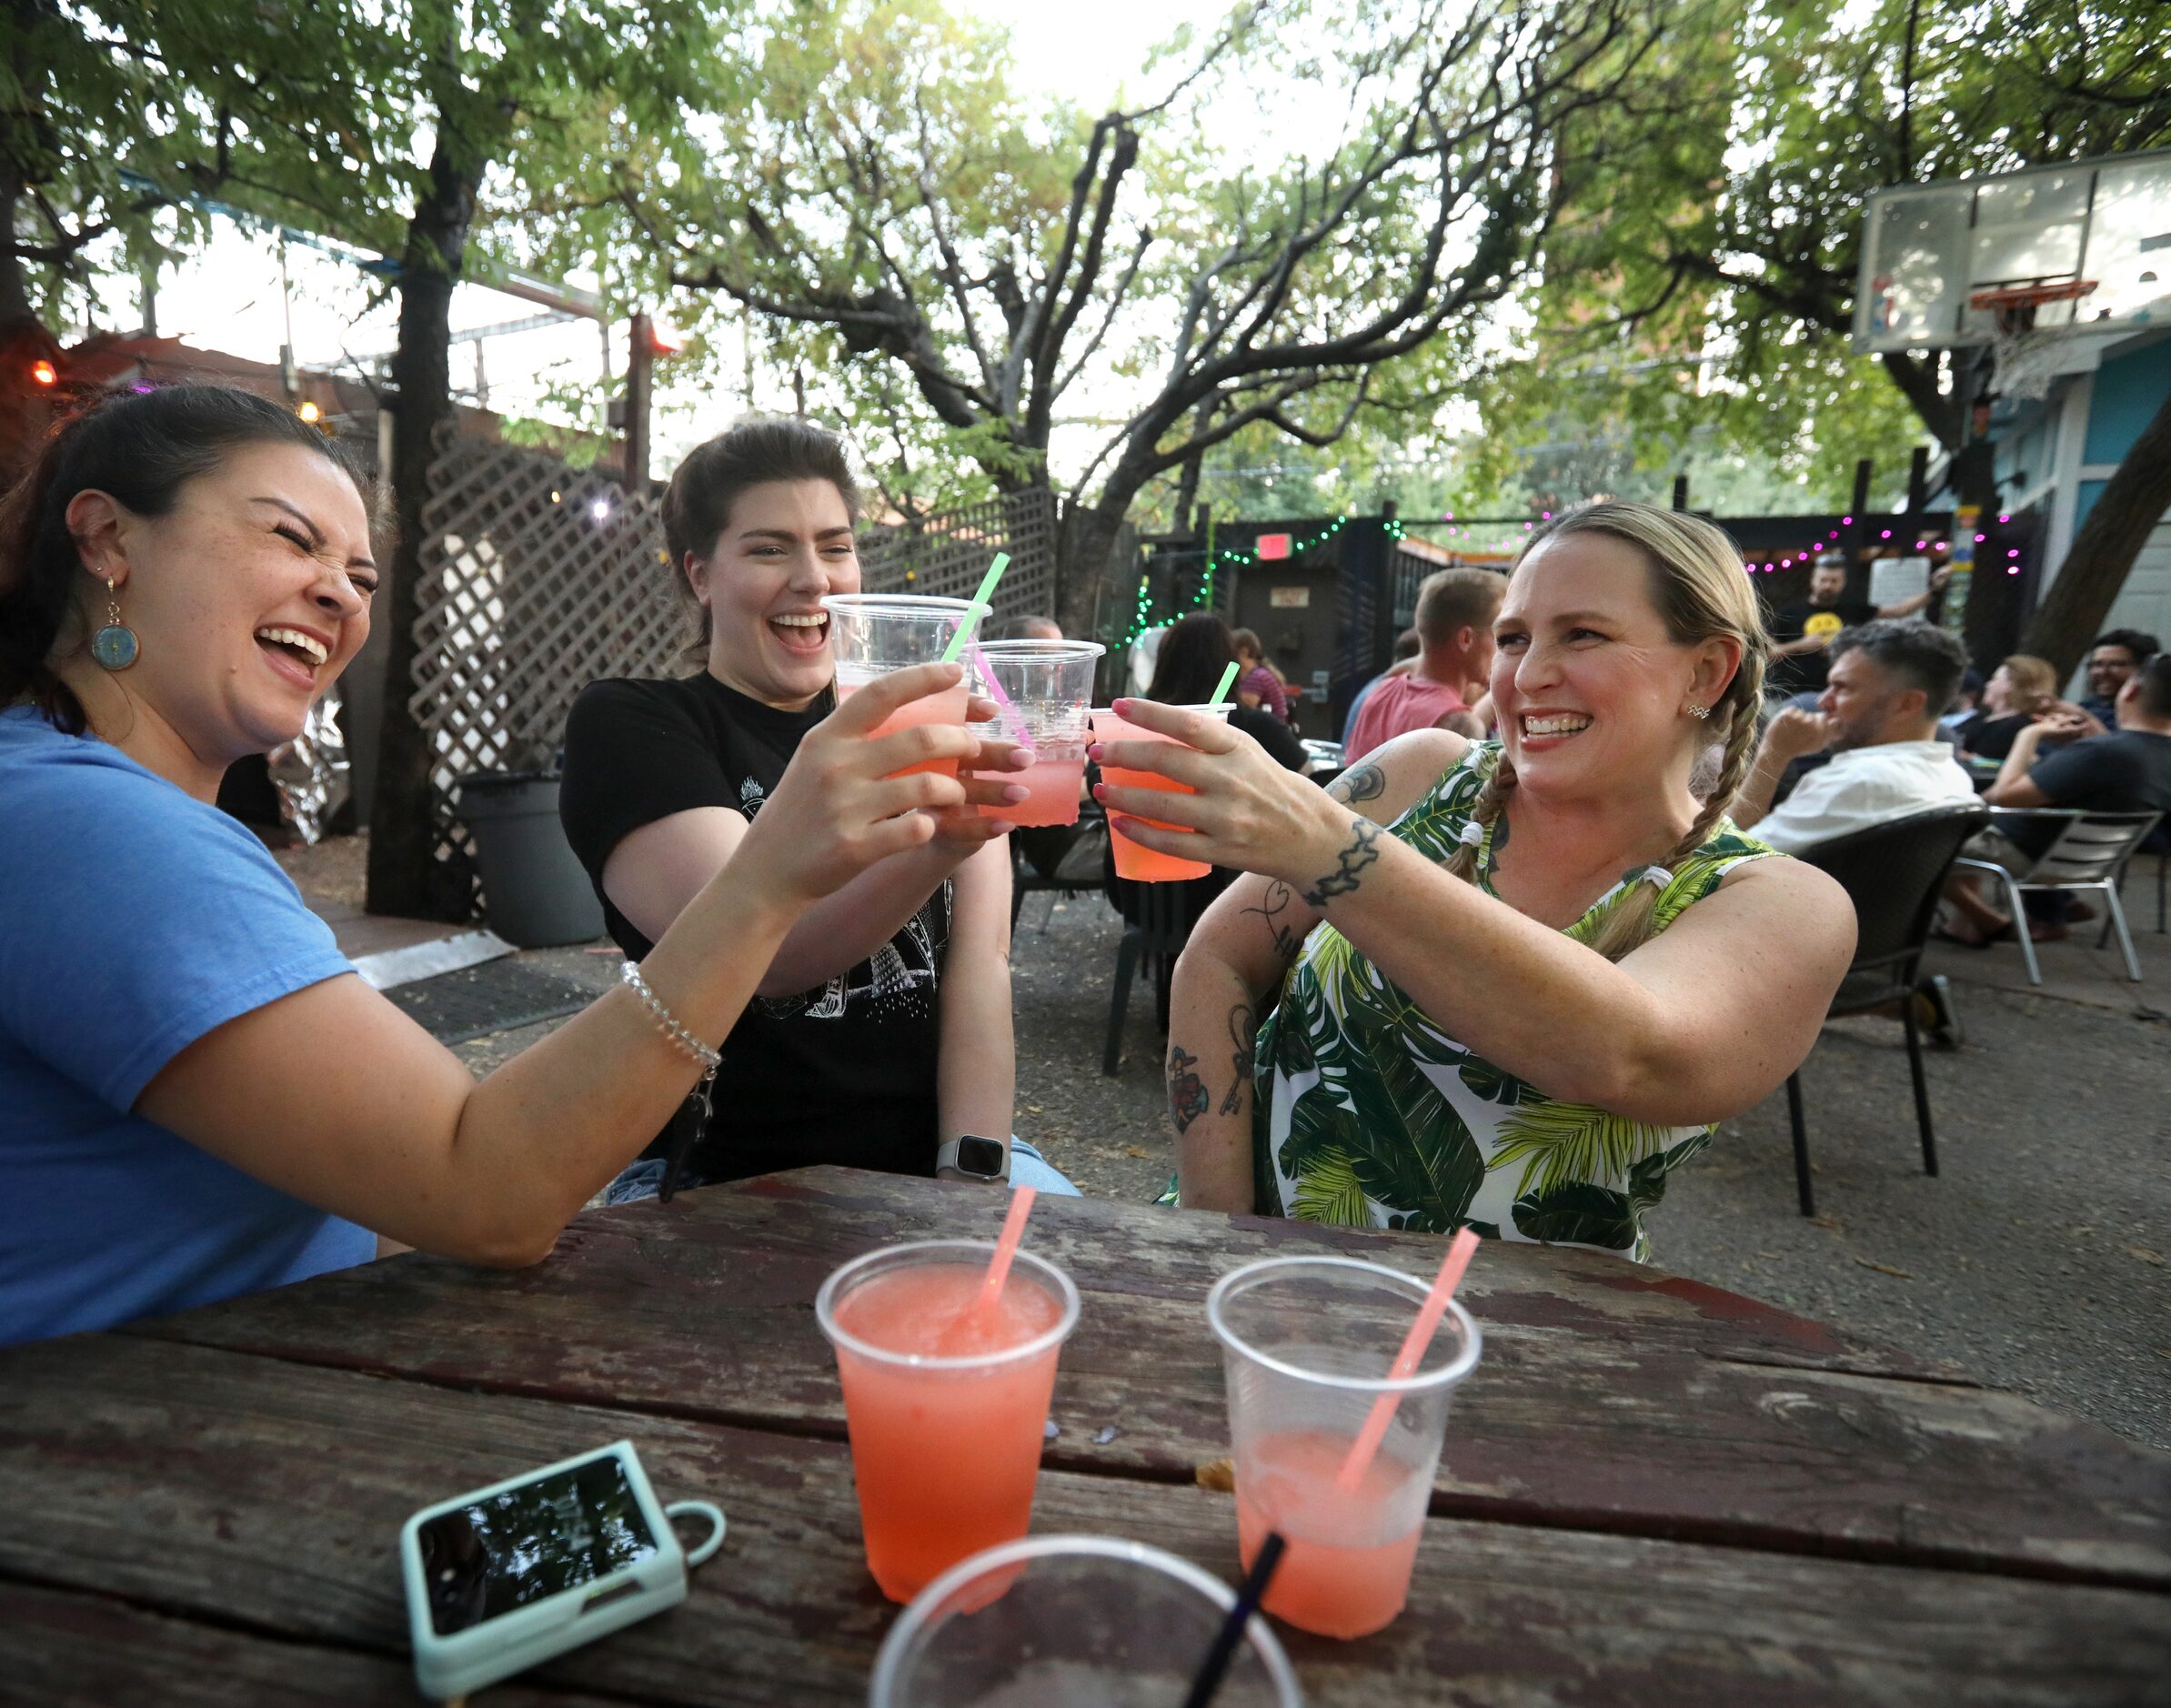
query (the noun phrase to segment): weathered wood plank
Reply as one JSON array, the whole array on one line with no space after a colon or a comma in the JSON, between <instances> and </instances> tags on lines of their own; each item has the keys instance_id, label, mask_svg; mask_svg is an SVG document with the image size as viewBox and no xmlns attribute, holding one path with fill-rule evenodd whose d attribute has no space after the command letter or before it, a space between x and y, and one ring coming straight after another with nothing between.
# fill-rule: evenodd
<instances>
[{"instance_id":1,"label":"weathered wood plank","mask_svg":"<svg viewBox=\"0 0 2171 1708\"><path fill-rule=\"evenodd\" d=\"M836 1442L393 1381L154 1341L93 1337L15 1350L0 1361L0 1577L65 1591L95 1590L153 1608L406 1662L395 1552L398 1522L425 1501L618 1437L635 1438L660 1494L714 1497L732 1522L723 1553L699 1573L687 1605L540 1669L533 1684L667 1703L859 1702L879 1640L895 1614L864 1573L847 1450ZM1309 1699L1321 1703L1840 1703L2030 1704L2151 1702L2171 1665L2171 1596L1436 1518L1428 1523L1412 1607L1386 1633L1354 1644L1291 1638ZM1231 1579L1237 1571L1229 1498L1115 1477L1045 1472L1035 1528L1120 1533L1170 1548Z\"/></svg>"},{"instance_id":2,"label":"weathered wood plank","mask_svg":"<svg viewBox=\"0 0 2171 1708\"><path fill-rule=\"evenodd\" d=\"M1487 1334L1485 1361L1458 1398L1435 1512L1673 1538L2142 1585L2171 1583L2171 1459L2010 1395L1932 1379L1804 1319L1591 1252L1495 1243L1481 1254L1463 1291ZM144 1326L143 1332L308 1361L698 1418L841 1434L840 1395L811 1308L822 1277L856 1252L930 1232L992 1231L1001 1201L894 1177L811 1170L583 1218L548 1265L509 1275L411 1257ZM1203 1323L1203 1296L1214 1277L1267 1251L1363 1251L1421 1273L1436 1241L1050 1199L1034 1214L1031 1246L1066 1267L1088 1297L1080 1328L1060 1361L1052 1465L1178 1479L1228 1451L1219 1353Z\"/></svg>"},{"instance_id":3,"label":"weathered wood plank","mask_svg":"<svg viewBox=\"0 0 2171 1708\"><path fill-rule=\"evenodd\" d=\"M35 1704L35 1708L108 1708L156 1703L162 1708L231 1708L237 1703L276 1703L290 1708L350 1708L358 1703L410 1703L417 1700L412 1667L406 1660L307 1644L165 1616L101 1596L75 1594L0 1582L0 1631L5 1633L5 1665L0 1667L0 1703ZM490 1691L489 1708L611 1708L607 1699L508 1683Z\"/></svg>"}]
</instances>

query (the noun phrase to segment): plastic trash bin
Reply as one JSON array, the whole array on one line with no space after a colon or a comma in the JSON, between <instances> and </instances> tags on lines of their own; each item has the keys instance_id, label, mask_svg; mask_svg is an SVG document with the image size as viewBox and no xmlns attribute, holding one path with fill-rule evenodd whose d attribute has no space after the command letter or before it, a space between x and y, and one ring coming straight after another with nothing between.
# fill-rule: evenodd
<instances>
[{"instance_id":1,"label":"plastic trash bin","mask_svg":"<svg viewBox=\"0 0 2171 1708\"><path fill-rule=\"evenodd\" d=\"M455 809L474 838L486 919L492 931L521 949L588 941L604 934L604 916L588 877L566 839L558 817L559 779L554 775L537 772L479 772L459 779Z\"/></svg>"}]
</instances>

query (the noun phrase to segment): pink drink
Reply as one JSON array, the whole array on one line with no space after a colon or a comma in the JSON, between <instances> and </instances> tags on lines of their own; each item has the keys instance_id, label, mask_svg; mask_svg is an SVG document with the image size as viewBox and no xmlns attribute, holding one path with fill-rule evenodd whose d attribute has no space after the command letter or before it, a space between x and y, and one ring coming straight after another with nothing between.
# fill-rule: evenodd
<instances>
[{"instance_id":1,"label":"pink drink","mask_svg":"<svg viewBox=\"0 0 2171 1708\"><path fill-rule=\"evenodd\" d=\"M1048 827L1074 825L1079 818L1084 761L1080 757L1066 759L1039 759L1023 774L1010 776L1006 780L1023 786L1029 792L1025 800L1009 805L982 809L984 816L996 817L1020 827Z\"/></svg>"},{"instance_id":2,"label":"pink drink","mask_svg":"<svg viewBox=\"0 0 2171 1708\"><path fill-rule=\"evenodd\" d=\"M1391 1623L1404 1606L1422 1521L1398 1536L1382 1534L1395 1524L1395 1498L1408 1484L1410 1470L1383 1453L1375 1455L1356 1492L1338 1490L1335 1480L1351 1442L1319 1431L1293 1431L1264 1437L1239 1464L1236 1487L1241 1562L1248 1572L1269 1530L1279 1530L1288 1544L1262 1604L1269 1614L1316 1634L1342 1639L1369 1635Z\"/></svg>"},{"instance_id":3,"label":"pink drink","mask_svg":"<svg viewBox=\"0 0 2171 1708\"><path fill-rule=\"evenodd\" d=\"M834 1308L835 1326L843 1334L893 1356L941 1359L933 1368L863 1356L839 1341L836 1347L869 1564L885 1596L903 1603L950 1566L984 1549L1027 1533L1060 1338L1036 1353L1005 1360L1000 1354L1047 1336L1066 1316L1066 1304L1021 1261L1010 1272L993 1322L968 1346L943 1338L980 1291L985 1268L960 1261L924 1261L878 1272L842 1293Z\"/></svg>"},{"instance_id":4,"label":"pink drink","mask_svg":"<svg viewBox=\"0 0 2171 1708\"><path fill-rule=\"evenodd\" d=\"M1134 881L1170 881L1205 877L1213 869L1209 862L1186 859L1145 848L1129 839L1111 822L1110 829L1114 868L1118 876ZM1094 738L1101 743L1140 740L1169 741L1172 738L1126 722L1111 711L1096 710L1091 714ZM1105 784L1187 794L1196 790L1157 774L1102 766L1101 776ZM1181 832L1185 829L1138 815L1132 815L1147 824ZM1187 707L1182 709L1215 713L1225 718L1226 708Z\"/></svg>"},{"instance_id":5,"label":"pink drink","mask_svg":"<svg viewBox=\"0 0 2171 1708\"><path fill-rule=\"evenodd\" d=\"M908 702L870 733L875 738L904 728L935 723L963 725L967 722L969 690L962 685ZM928 772L956 776L959 761L942 759L909 766L892 776ZM840 701L863 684L849 682L840 674L837 685Z\"/></svg>"}]
</instances>

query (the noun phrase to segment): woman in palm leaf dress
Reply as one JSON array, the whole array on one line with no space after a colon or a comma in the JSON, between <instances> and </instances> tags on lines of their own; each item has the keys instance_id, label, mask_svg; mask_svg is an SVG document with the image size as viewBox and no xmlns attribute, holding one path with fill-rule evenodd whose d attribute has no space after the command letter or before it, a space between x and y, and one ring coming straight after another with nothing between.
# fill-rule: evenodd
<instances>
[{"instance_id":1,"label":"woman in palm leaf dress","mask_svg":"<svg viewBox=\"0 0 2171 1708\"><path fill-rule=\"evenodd\" d=\"M1158 771L1199 791L1193 799L1104 787L1106 806L1187 825L1197 838L1125 822L1139 842L1246 870L1201 921L1175 973L1167 1074L1183 1207L1286 1214L1339 1223L1586 1244L1644 1256L1644 1214L1721 1120L1761 1101L1805 1057L1854 950L1854 909L1835 882L1736 831L1724 814L1753 750L1767 640L1738 549L1708 522L1641 505L1608 501L1571 515L1533 538L1515 567L1498 620L1492 687L1501 739L1476 743L1440 728L1400 737L1322 791L1281 770L1241 735L1173 708L1125 701L1125 717L1191 744L1108 743L1103 763Z\"/></svg>"}]
</instances>

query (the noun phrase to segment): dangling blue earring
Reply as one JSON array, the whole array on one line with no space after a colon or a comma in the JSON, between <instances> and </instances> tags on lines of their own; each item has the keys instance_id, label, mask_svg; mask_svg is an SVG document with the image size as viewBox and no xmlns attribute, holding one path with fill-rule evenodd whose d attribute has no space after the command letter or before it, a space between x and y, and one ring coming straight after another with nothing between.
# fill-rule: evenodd
<instances>
[{"instance_id":1,"label":"dangling blue earring","mask_svg":"<svg viewBox=\"0 0 2171 1708\"><path fill-rule=\"evenodd\" d=\"M108 576L106 582L109 597L108 622L92 638L90 649L95 661L111 673L126 670L136 661L139 654L139 642L136 634L123 623L117 599L117 587L114 578Z\"/></svg>"}]
</instances>

